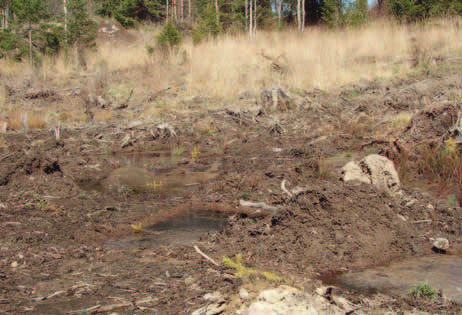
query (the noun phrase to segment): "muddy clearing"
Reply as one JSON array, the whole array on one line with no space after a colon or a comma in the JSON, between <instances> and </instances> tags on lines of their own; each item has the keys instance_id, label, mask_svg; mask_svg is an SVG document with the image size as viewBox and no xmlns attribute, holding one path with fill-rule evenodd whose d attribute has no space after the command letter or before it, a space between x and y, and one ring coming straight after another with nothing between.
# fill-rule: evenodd
<instances>
[{"instance_id":1,"label":"muddy clearing","mask_svg":"<svg viewBox=\"0 0 462 315\"><path fill-rule=\"evenodd\" d=\"M411 143L429 141L431 149L443 145L456 121L460 82L457 76L436 68L429 73L393 83L364 82L334 91L291 91L292 101L281 107L261 109L260 99L251 95L242 96L256 108L243 111L230 107L179 115L167 124L150 120L129 121L127 117L119 123L90 123L78 126L64 124L59 131L36 129L9 131L2 134L0 181L0 258L0 312L7 314L74 314L116 312L120 314L188 314L210 303L204 296L218 291L226 302L222 313L233 314L240 307L238 292L245 285L250 291L286 283L310 292L320 286L327 275L384 264L397 257L432 255L430 237L443 237L449 240L449 254L461 254L461 228L462 210L449 196L458 197L458 187L449 185L435 195L434 180L421 170L418 156ZM387 155L397 166L403 186L403 194L397 197L366 184L355 185L339 182L341 168L352 159L359 159L372 153ZM449 301L442 303L379 294L371 296L362 291L345 288L339 293L361 307L362 314L407 313L420 310L430 313L459 313L462 307ZM277 281L266 280L258 275L238 277L235 270L222 263L224 257L233 258L241 253L244 265L262 271L272 272L281 278ZM190 219L198 212L210 219L210 232L202 226L201 235L184 233L185 227L156 228L167 222L193 221L189 227L200 226L200 219ZM309 189L291 198L280 188L285 179L289 188L304 186ZM268 205L269 209L241 207L240 200ZM125 175L140 174L134 182L127 183ZM215 261L217 266L199 254L193 245ZM124 109L117 109L117 115L123 117ZM113 110L97 108L93 111Z\"/></svg>"}]
</instances>

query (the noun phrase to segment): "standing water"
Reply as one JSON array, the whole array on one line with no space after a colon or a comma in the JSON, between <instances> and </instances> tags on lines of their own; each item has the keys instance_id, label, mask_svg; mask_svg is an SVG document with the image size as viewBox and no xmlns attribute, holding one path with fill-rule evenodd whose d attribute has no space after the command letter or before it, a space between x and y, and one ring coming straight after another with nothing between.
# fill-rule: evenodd
<instances>
[{"instance_id":1,"label":"standing water","mask_svg":"<svg viewBox=\"0 0 462 315\"><path fill-rule=\"evenodd\" d=\"M327 280L328 284L339 286L365 290L382 291L393 294L407 295L411 289L424 282L428 282L431 287L435 289L442 289L444 296L456 302L462 302L462 256L440 255L433 255L424 257L414 257L394 262L387 266L382 266L357 272L352 271L334 277Z\"/></svg>"}]
</instances>

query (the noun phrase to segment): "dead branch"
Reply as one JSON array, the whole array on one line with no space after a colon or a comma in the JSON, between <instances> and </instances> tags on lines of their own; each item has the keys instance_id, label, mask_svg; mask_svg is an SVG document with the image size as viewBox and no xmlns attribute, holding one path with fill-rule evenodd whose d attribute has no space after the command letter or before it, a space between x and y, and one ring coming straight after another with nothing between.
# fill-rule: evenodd
<instances>
[{"instance_id":1,"label":"dead branch","mask_svg":"<svg viewBox=\"0 0 462 315\"><path fill-rule=\"evenodd\" d=\"M196 251L198 253L207 260L213 264L217 266L220 266L217 262L208 256L199 249L197 245L194 245L193 247Z\"/></svg>"},{"instance_id":2,"label":"dead branch","mask_svg":"<svg viewBox=\"0 0 462 315\"><path fill-rule=\"evenodd\" d=\"M65 293L65 291L59 291L55 292L51 294L40 297L34 298L31 300L36 301L42 301L55 297L59 296Z\"/></svg>"},{"instance_id":3,"label":"dead branch","mask_svg":"<svg viewBox=\"0 0 462 315\"><path fill-rule=\"evenodd\" d=\"M273 206L268 205L262 202L253 202L242 200L240 200L240 206L244 207L261 208L267 211L277 212L277 208Z\"/></svg>"},{"instance_id":4,"label":"dead branch","mask_svg":"<svg viewBox=\"0 0 462 315\"><path fill-rule=\"evenodd\" d=\"M66 314L75 315L86 313L89 314L94 314L103 313L111 311L122 308L127 307L132 305L132 303L126 302L127 303L122 303L109 305L103 306L97 305L86 309L82 309L80 310L67 312Z\"/></svg>"},{"instance_id":5,"label":"dead branch","mask_svg":"<svg viewBox=\"0 0 462 315\"><path fill-rule=\"evenodd\" d=\"M305 186L298 186L289 191L286 186L286 182L288 182L284 179L281 183L281 190L288 195L291 199L295 198L299 195L306 192L311 192L311 190L309 187Z\"/></svg>"},{"instance_id":6,"label":"dead branch","mask_svg":"<svg viewBox=\"0 0 462 315\"><path fill-rule=\"evenodd\" d=\"M173 137L177 137L177 135L173 128L168 124L166 123L162 123L158 125L155 127L161 130L162 130L166 129L170 131L170 133Z\"/></svg>"},{"instance_id":7,"label":"dead branch","mask_svg":"<svg viewBox=\"0 0 462 315\"><path fill-rule=\"evenodd\" d=\"M289 198L292 198L293 196L293 194L287 189L285 185L286 185L286 180L284 180L286 179L282 180L281 185L281 190L289 196Z\"/></svg>"},{"instance_id":8,"label":"dead branch","mask_svg":"<svg viewBox=\"0 0 462 315\"><path fill-rule=\"evenodd\" d=\"M426 223L430 223L433 221L430 219L426 220L420 220L408 222L413 224Z\"/></svg>"}]
</instances>

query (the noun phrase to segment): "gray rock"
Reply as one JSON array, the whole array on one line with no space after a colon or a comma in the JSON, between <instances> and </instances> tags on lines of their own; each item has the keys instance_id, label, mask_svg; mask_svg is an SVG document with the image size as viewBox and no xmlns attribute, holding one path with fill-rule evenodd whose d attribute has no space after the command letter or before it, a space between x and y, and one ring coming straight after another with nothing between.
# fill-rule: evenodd
<instances>
[{"instance_id":1,"label":"gray rock","mask_svg":"<svg viewBox=\"0 0 462 315\"><path fill-rule=\"evenodd\" d=\"M264 290L258 296L256 301L251 304L249 308L238 311L238 314L255 315L271 314L278 315L289 315L310 314L314 315L321 314L343 315L345 311L334 305L330 304L328 300L316 294L311 295L288 286L282 285L279 288Z\"/></svg>"},{"instance_id":2,"label":"gray rock","mask_svg":"<svg viewBox=\"0 0 462 315\"><path fill-rule=\"evenodd\" d=\"M374 154L366 157L362 160L358 162L352 161L348 163L342 168L341 179L342 181L347 182L356 181L369 184L391 193L396 193L400 192L400 179L392 161L383 156Z\"/></svg>"},{"instance_id":3,"label":"gray rock","mask_svg":"<svg viewBox=\"0 0 462 315\"><path fill-rule=\"evenodd\" d=\"M449 242L447 239L443 238L436 238L435 240L434 238L433 244L432 242L433 247L440 250L445 251L449 249Z\"/></svg>"}]
</instances>

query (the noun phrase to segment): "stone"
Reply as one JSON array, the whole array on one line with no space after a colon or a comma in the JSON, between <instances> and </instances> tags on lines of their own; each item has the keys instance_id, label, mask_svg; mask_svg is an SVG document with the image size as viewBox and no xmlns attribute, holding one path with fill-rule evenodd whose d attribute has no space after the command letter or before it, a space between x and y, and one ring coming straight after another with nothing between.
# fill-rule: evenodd
<instances>
[{"instance_id":1,"label":"stone","mask_svg":"<svg viewBox=\"0 0 462 315\"><path fill-rule=\"evenodd\" d=\"M249 298L249 293L246 289L242 288L241 288L239 292L239 297L243 300L245 300Z\"/></svg>"},{"instance_id":2,"label":"stone","mask_svg":"<svg viewBox=\"0 0 462 315\"><path fill-rule=\"evenodd\" d=\"M437 238L433 241L432 245L434 248L444 252L448 250L449 248L449 242L447 239L443 238Z\"/></svg>"},{"instance_id":3,"label":"stone","mask_svg":"<svg viewBox=\"0 0 462 315\"><path fill-rule=\"evenodd\" d=\"M342 169L340 180L344 182L349 182L353 181L370 184L379 189L387 191L394 194L400 192L400 179L392 161L381 155L373 154L366 157L359 162L351 161L345 165Z\"/></svg>"}]
</instances>

